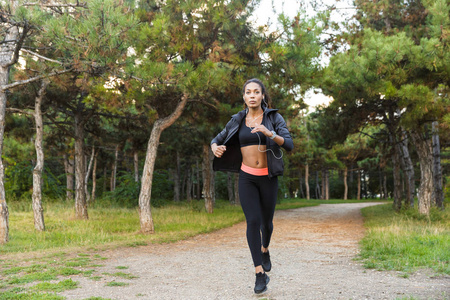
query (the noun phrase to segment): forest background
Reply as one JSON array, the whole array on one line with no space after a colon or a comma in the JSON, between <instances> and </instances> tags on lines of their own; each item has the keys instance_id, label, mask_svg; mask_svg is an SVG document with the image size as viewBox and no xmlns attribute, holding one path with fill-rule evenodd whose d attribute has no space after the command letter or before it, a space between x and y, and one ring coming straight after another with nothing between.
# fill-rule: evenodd
<instances>
[{"instance_id":1,"label":"forest background","mask_svg":"<svg viewBox=\"0 0 450 300\"><path fill-rule=\"evenodd\" d=\"M395 211L414 206L421 215L428 216L433 206L443 210L450 196L449 159L450 154L449 47L450 32L449 5L445 0L375 1L355 0L355 16L342 22L333 21L329 16L336 8L319 2L312 4L316 14L310 17L300 4L295 18L279 15L279 28L273 31L267 26L256 26L249 20L259 1L224 0L220 1L131 1L93 0L88 2L72 1L1 1L0 86L0 244L9 242L9 202L16 207L32 207L35 231L45 231L45 204L59 202L70 203L74 208L73 218L89 220L89 207L100 204L138 209L141 233L155 232L151 208L173 203L202 201L207 212L212 214L217 199L224 199L238 205L237 174L213 173L209 143L234 113L242 109L241 88L246 79L256 77L265 82L272 99L272 104L286 119L295 143L295 151L284 154L285 174L280 181L279 199L298 197L308 199L354 199L369 198L392 199ZM304 102L305 92L319 90L333 99L329 106L308 110ZM323 55L331 58L327 67L321 64Z\"/></svg>"}]
</instances>

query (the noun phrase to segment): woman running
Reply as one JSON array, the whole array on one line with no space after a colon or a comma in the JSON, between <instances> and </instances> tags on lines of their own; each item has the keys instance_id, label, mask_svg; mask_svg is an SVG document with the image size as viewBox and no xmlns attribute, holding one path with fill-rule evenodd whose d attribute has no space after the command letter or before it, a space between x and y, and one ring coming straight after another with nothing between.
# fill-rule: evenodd
<instances>
[{"instance_id":1,"label":"woman running","mask_svg":"<svg viewBox=\"0 0 450 300\"><path fill-rule=\"evenodd\" d=\"M243 85L243 99L245 103L245 109L234 115L224 128L211 142L211 148L214 155L214 171L226 171L239 172L239 195L242 208L246 218L247 226L247 240L255 268L256 278L254 291L258 294L266 291L270 279L266 273L271 270L271 262L268 248L273 230L273 220L278 190L278 176L283 174L284 168L280 146L290 152L293 148L293 142L283 117L276 110L269 107L270 99L263 83L257 79L250 79Z\"/></svg>"}]
</instances>

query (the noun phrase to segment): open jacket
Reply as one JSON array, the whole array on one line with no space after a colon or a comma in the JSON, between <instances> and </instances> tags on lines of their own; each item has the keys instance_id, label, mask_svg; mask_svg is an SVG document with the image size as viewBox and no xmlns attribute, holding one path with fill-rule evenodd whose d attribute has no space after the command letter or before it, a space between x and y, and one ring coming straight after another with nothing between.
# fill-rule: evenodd
<instances>
[{"instance_id":1,"label":"open jacket","mask_svg":"<svg viewBox=\"0 0 450 300\"><path fill-rule=\"evenodd\" d=\"M224 145L228 148L224 153L221 158L214 157L213 166L214 171L224 171L239 172L242 162L242 155L240 149L239 139L237 133L241 124L244 120L246 116L246 111L244 110L232 116L230 121L226 125L224 129L211 141L211 144L215 143L218 145ZM282 146L285 150L290 151L293 149L293 142L283 117L279 114L277 109L270 109L268 108L264 110L265 117L262 124L270 131L274 130L277 134L284 138L284 143ZM270 149L274 152L266 151L268 167L269 174L269 178L282 175L284 170L284 164L282 159L275 158L283 156L279 145L269 138L266 138L266 149Z\"/></svg>"}]
</instances>

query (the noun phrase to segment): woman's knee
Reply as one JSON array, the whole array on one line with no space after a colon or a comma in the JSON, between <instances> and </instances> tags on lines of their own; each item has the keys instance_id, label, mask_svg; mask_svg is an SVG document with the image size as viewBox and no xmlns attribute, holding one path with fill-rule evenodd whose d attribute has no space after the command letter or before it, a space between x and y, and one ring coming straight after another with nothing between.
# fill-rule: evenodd
<instances>
[{"instance_id":1,"label":"woman's knee","mask_svg":"<svg viewBox=\"0 0 450 300\"><path fill-rule=\"evenodd\" d=\"M270 223L265 223L261 224L261 228L263 231L270 232L270 234L273 230L273 222L268 222Z\"/></svg>"},{"instance_id":2,"label":"woman's knee","mask_svg":"<svg viewBox=\"0 0 450 300\"><path fill-rule=\"evenodd\" d=\"M261 226L261 220L260 218L255 216L256 217L248 217L246 220L247 224L247 228L255 228L259 230L259 229Z\"/></svg>"}]
</instances>

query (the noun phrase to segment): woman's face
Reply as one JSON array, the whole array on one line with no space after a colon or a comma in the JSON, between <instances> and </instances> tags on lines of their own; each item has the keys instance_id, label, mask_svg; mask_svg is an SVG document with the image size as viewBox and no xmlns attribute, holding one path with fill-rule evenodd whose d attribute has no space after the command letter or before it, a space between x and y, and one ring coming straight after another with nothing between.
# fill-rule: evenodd
<instances>
[{"instance_id":1,"label":"woman's face","mask_svg":"<svg viewBox=\"0 0 450 300\"><path fill-rule=\"evenodd\" d=\"M259 84L252 82L251 82L246 85L244 92L244 100L246 104L249 108L256 108L261 106L261 104L263 97L262 90Z\"/></svg>"}]
</instances>

